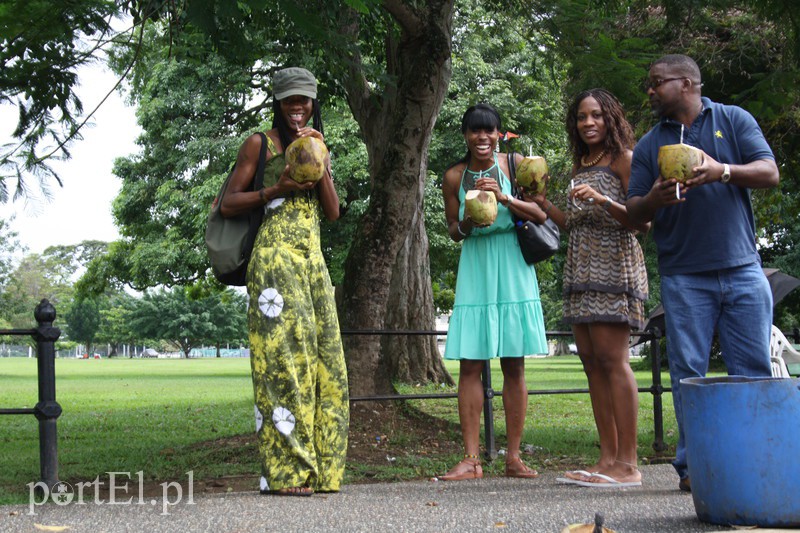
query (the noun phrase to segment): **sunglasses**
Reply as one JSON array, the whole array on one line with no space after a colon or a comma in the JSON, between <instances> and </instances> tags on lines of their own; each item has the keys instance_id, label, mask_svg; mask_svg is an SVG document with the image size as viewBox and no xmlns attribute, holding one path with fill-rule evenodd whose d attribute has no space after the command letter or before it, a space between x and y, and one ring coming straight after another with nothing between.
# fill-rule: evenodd
<instances>
[{"instance_id":1,"label":"sunglasses","mask_svg":"<svg viewBox=\"0 0 800 533\"><path fill-rule=\"evenodd\" d=\"M668 82L679 80L690 79L686 77L674 77L672 78L658 78L651 80L646 80L644 83L644 87L645 91L651 89L655 89L659 87Z\"/></svg>"}]
</instances>

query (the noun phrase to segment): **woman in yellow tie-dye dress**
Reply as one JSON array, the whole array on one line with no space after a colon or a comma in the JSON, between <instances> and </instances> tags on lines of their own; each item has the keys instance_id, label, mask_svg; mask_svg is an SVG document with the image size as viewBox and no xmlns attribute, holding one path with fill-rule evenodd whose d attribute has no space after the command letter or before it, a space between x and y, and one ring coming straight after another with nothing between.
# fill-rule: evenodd
<instances>
[{"instance_id":1,"label":"woman in yellow tie-dye dress","mask_svg":"<svg viewBox=\"0 0 800 533\"><path fill-rule=\"evenodd\" d=\"M254 246L247 276L249 302L248 317L257 432L262 473L260 488L262 493L299 496L338 491L344 474L349 418L347 377L332 286L320 247L320 210L330 221L339 218L339 203L330 172L329 162L324 176L319 182L299 184L289 178L283 152L292 141L300 137L311 136L322 139L322 126L316 94L316 81L311 73L302 68L286 68L273 75L274 110L273 127L267 134L267 160L264 176L264 188L256 192L248 191L258 163L261 135L251 135L240 149L235 172L222 205L223 215L230 216L264 205L265 215ZM313 117L313 128L306 126Z\"/></svg>"}]
</instances>

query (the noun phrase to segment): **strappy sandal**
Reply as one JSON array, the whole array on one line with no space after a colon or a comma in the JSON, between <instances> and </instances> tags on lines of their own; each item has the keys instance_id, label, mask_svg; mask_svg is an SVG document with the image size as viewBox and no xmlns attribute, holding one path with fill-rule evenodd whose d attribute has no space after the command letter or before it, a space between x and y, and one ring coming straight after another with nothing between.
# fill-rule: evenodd
<instances>
[{"instance_id":1,"label":"strappy sandal","mask_svg":"<svg viewBox=\"0 0 800 533\"><path fill-rule=\"evenodd\" d=\"M437 478L442 481L456 481L474 479L480 479L483 477L483 473L481 463L477 455L467 454L464 458L445 474Z\"/></svg>"},{"instance_id":2,"label":"strappy sandal","mask_svg":"<svg viewBox=\"0 0 800 533\"><path fill-rule=\"evenodd\" d=\"M522 462L521 458L517 456L506 461L505 476L508 477L532 479L538 477L539 473L535 470L530 468ZM512 465L518 465L512 469Z\"/></svg>"}]
</instances>

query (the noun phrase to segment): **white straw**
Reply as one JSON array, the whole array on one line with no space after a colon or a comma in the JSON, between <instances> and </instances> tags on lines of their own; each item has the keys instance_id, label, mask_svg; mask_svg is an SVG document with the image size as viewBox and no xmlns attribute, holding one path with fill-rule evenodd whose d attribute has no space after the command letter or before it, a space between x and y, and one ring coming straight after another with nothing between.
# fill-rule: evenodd
<instances>
[{"instance_id":1,"label":"white straw","mask_svg":"<svg viewBox=\"0 0 800 533\"><path fill-rule=\"evenodd\" d=\"M680 139L680 143L683 144L683 142L684 126L685 125L681 124L681 130Z\"/></svg>"},{"instance_id":2,"label":"white straw","mask_svg":"<svg viewBox=\"0 0 800 533\"><path fill-rule=\"evenodd\" d=\"M577 201L573 195L572 202L573 206L577 208L578 210L582 210L582 208L578 205ZM570 182L570 189L573 189L574 187L574 179L571 179Z\"/></svg>"},{"instance_id":3,"label":"white straw","mask_svg":"<svg viewBox=\"0 0 800 533\"><path fill-rule=\"evenodd\" d=\"M675 195L676 193L676 199L680 200L681 199L680 192L680 183L677 183L676 181L676 190Z\"/></svg>"}]
</instances>

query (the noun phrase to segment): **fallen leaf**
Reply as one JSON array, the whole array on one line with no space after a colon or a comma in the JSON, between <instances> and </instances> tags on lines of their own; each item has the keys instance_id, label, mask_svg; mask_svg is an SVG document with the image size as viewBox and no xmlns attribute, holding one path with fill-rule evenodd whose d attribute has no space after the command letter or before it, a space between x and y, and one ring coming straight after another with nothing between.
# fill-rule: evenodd
<instances>
[{"instance_id":1,"label":"fallen leaf","mask_svg":"<svg viewBox=\"0 0 800 533\"><path fill-rule=\"evenodd\" d=\"M494 525L494 527L499 528L503 528L507 527L506 523L501 521L500 522L496 522Z\"/></svg>"},{"instance_id":2,"label":"fallen leaf","mask_svg":"<svg viewBox=\"0 0 800 533\"><path fill-rule=\"evenodd\" d=\"M59 526L45 525L34 523L35 528L41 530L45 531L58 532L65 531L70 529L70 526Z\"/></svg>"},{"instance_id":3,"label":"fallen leaf","mask_svg":"<svg viewBox=\"0 0 800 533\"><path fill-rule=\"evenodd\" d=\"M438 503L436 502L431 501L426 503L426 506L434 507L438 506Z\"/></svg>"}]
</instances>

